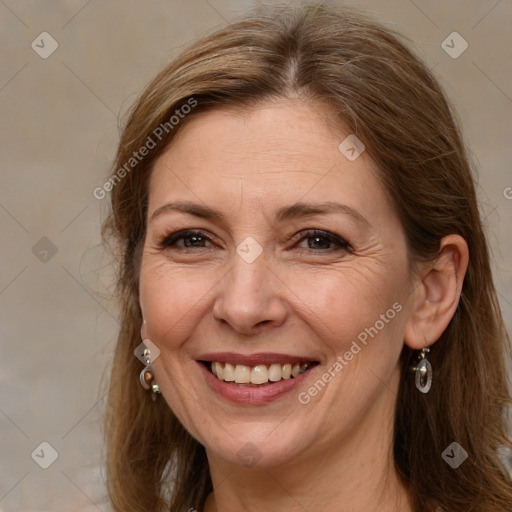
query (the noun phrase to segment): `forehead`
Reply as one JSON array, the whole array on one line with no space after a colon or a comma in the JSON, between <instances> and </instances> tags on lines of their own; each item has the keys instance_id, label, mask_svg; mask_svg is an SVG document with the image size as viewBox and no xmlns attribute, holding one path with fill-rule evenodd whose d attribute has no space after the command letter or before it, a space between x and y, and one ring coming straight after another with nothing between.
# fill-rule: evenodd
<instances>
[{"instance_id":1,"label":"forehead","mask_svg":"<svg viewBox=\"0 0 512 512\"><path fill-rule=\"evenodd\" d=\"M357 203L373 195L373 201L384 201L382 186L376 177L376 167L364 152L352 162L339 149L339 145L350 133L325 105L294 100L276 100L245 109L217 109L203 113L188 121L166 151L155 163L150 182L150 203L149 214L164 201L183 198L208 203L221 199L224 207L244 203L264 207L272 203L298 200L303 196L313 200L342 200Z\"/></svg>"}]
</instances>

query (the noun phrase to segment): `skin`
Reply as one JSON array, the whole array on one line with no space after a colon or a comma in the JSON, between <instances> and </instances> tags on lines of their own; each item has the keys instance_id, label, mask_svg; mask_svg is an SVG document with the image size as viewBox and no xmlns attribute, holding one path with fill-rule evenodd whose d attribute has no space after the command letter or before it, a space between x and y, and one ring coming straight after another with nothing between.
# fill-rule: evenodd
<instances>
[{"instance_id":1,"label":"skin","mask_svg":"<svg viewBox=\"0 0 512 512\"><path fill-rule=\"evenodd\" d=\"M403 229L378 179L376 166L365 152L351 163L337 148L350 132L337 124L329 108L297 99L282 99L259 104L252 109L211 111L191 120L153 167L149 191L148 224L140 275L140 304L145 320L140 333L161 349L153 368L163 396L187 430L206 447L214 487L204 511L324 511L333 509L347 511L412 511L411 505L393 467L392 448L393 416L400 376L397 364L404 343L417 350L436 341L449 323L458 303L468 256L465 241L454 234L443 239L437 261L413 264L408 257ZM219 351L243 353L272 352L299 354L319 362L299 388L273 403L258 406L233 404L209 389L196 361L200 354ZM299 402L296 393L307 390L351 345L360 333L377 322L397 302L402 308L307 405ZM339 202L354 209L364 220L339 212L317 214L276 222L277 209L297 203ZM157 209L173 201L190 201L221 212L225 223L166 209L152 218ZM164 249L160 243L170 234L188 228L203 232L192 248L185 248L183 237ZM264 251L253 263L247 263L235 250L248 235L254 238ZM311 228L333 233L348 242L350 249L311 236L300 235ZM249 442L256 464L244 467L237 455Z\"/></svg>"}]
</instances>

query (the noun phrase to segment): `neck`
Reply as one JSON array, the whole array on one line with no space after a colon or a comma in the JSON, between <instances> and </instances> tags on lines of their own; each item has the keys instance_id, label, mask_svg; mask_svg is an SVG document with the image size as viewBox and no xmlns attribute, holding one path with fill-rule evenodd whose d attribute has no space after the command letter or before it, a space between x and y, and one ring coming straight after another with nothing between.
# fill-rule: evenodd
<instances>
[{"instance_id":1,"label":"neck","mask_svg":"<svg viewBox=\"0 0 512 512\"><path fill-rule=\"evenodd\" d=\"M388 384L395 392L387 388L348 436L334 446L330 445L312 454L304 454L284 465L260 470L232 465L208 453L214 491L208 498L204 508L204 512L238 512L242 510L249 512L270 512L284 510L292 512L322 512L333 509L334 503L338 512L383 512L412 512L407 494L399 479L394 466L392 446L393 438L394 399L398 385L399 375L395 375Z\"/></svg>"}]
</instances>

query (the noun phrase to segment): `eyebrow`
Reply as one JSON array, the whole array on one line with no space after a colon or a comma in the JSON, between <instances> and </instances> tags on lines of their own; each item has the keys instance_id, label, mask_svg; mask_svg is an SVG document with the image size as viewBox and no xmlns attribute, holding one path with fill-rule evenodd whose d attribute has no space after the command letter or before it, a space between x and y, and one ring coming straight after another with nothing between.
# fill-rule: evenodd
<instances>
[{"instance_id":1,"label":"eyebrow","mask_svg":"<svg viewBox=\"0 0 512 512\"><path fill-rule=\"evenodd\" d=\"M298 202L292 205L283 207L277 210L275 217L277 222L313 215L333 213L339 213L349 215L359 222L371 226L368 220L357 210L347 205L335 202L310 203ZM221 213L207 206L196 203L184 201L178 201L165 204L154 211L149 221L150 222L162 214L175 211L184 213L205 219L216 221L221 224L227 225L226 219Z\"/></svg>"}]
</instances>

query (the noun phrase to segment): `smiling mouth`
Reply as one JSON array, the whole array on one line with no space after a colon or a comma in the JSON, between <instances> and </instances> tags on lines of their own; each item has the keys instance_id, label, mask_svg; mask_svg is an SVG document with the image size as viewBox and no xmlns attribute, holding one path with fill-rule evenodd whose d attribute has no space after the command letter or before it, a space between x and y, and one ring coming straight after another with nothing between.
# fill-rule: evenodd
<instances>
[{"instance_id":1,"label":"smiling mouth","mask_svg":"<svg viewBox=\"0 0 512 512\"><path fill-rule=\"evenodd\" d=\"M320 363L313 361L310 362L284 363L261 364L253 366L214 361L202 361L208 370L219 380L235 385L251 387L259 387L273 384L282 380L293 379L301 375Z\"/></svg>"}]
</instances>

